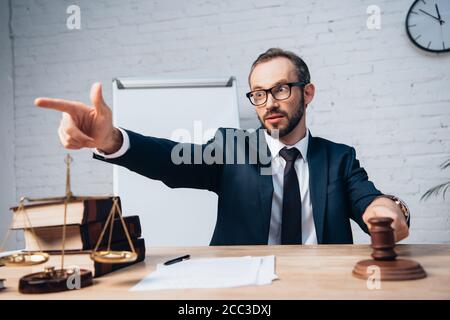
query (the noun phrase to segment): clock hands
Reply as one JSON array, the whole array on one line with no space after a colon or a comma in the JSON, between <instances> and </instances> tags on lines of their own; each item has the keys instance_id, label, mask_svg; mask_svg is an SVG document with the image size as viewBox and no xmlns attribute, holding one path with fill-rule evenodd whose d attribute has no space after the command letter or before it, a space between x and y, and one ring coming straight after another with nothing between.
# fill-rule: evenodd
<instances>
[{"instance_id":1,"label":"clock hands","mask_svg":"<svg viewBox=\"0 0 450 320\"><path fill-rule=\"evenodd\" d=\"M440 24L441 25L446 22L442 20L441 17L437 4L435 2L435 6L438 17Z\"/></svg>"},{"instance_id":2,"label":"clock hands","mask_svg":"<svg viewBox=\"0 0 450 320\"><path fill-rule=\"evenodd\" d=\"M438 21L439 21L440 25L441 25L446 22L443 20L442 20L437 4L435 4L435 6L438 17L435 16L421 9L418 10L429 16L433 18Z\"/></svg>"},{"instance_id":3,"label":"clock hands","mask_svg":"<svg viewBox=\"0 0 450 320\"><path fill-rule=\"evenodd\" d=\"M444 38L442 25L444 25L442 24L446 22L442 20L441 17L437 4L435 2L435 6L441 28L441 34L442 38ZM443 48L445 51L445 45L444 41L442 42Z\"/></svg>"},{"instance_id":4,"label":"clock hands","mask_svg":"<svg viewBox=\"0 0 450 320\"><path fill-rule=\"evenodd\" d=\"M418 10L426 14L439 21L440 22L441 22L440 18L436 17L433 15L421 9Z\"/></svg>"}]
</instances>

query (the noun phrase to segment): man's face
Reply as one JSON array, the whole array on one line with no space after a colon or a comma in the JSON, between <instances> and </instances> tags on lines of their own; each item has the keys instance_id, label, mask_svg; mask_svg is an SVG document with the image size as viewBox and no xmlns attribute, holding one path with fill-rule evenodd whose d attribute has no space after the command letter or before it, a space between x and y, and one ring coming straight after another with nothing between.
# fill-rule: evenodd
<instances>
[{"instance_id":1,"label":"man's face","mask_svg":"<svg viewBox=\"0 0 450 320\"><path fill-rule=\"evenodd\" d=\"M293 86L291 89L291 94L289 98L285 100L275 100L271 94L269 93L265 104L255 107L257 112L258 117L263 127L268 130L269 135L274 130L279 130L279 136L280 138L290 133L298 124L303 117L305 108L300 87ZM251 91L262 89L268 89L278 84L294 82L299 82L294 64L289 59L282 57L278 57L265 62L261 63L256 66L253 71L250 78L250 87Z\"/></svg>"}]
</instances>

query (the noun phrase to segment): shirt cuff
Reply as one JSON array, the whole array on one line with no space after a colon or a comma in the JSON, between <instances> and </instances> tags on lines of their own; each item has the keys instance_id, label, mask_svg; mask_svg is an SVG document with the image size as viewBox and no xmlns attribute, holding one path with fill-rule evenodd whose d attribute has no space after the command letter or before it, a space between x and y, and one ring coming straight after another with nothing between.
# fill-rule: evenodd
<instances>
[{"instance_id":1,"label":"shirt cuff","mask_svg":"<svg viewBox=\"0 0 450 320\"><path fill-rule=\"evenodd\" d=\"M129 137L126 131L121 128L117 128L121 133L123 138L123 141L122 145L119 150L111 154L106 154L96 148L93 148L92 151L96 154L101 156L106 159L111 159L120 157L126 153L130 147L130 142Z\"/></svg>"}]
</instances>

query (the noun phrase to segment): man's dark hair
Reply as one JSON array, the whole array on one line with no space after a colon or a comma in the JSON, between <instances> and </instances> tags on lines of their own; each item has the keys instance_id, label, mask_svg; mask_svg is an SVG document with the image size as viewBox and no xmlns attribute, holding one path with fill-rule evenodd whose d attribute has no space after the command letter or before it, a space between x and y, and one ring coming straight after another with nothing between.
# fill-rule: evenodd
<instances>
[{"instance_id":1,"label":"man's dark hair","mask_svg":"<svg viewBox=\"0 0 450 320\"><path fill-rule=\"evenodd\" d=\"M284 57L288 59L293 63L296 68L297 78L298 76L298 81L302 81L306 83L310 83L310 75L309 70L306 64L299 56L292 52L278 48L269 48L267 51L259 55L257 59L253 63L248 77L248 81L250 85L250 77L255 67L259 64L273 59L279 57Z\"/></svg>"}]
</instances>

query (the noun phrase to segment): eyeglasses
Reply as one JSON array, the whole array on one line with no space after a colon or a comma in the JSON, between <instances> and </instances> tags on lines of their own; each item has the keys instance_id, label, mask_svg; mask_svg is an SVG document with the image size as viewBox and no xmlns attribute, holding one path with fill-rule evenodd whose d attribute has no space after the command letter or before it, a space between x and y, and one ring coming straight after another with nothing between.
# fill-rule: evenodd
<instances>
[{"instance_id":1,"label":"eyeglasses","mask_svg":"<svg viewBox=\"0 0 450 320\"><path fill-rule=\"evenodd\" d=\"M271 88L267 89L262 89L253 91L246 93L247 97L254 106L259 106L265 104L267 101L269 92L271 93L273 98L277 100L285 100L289 98L291 94L291 87L296 86L303 87L309 83L303 82L291 82L293 83L278 84Z\"/></svg>"}]
</instances>

